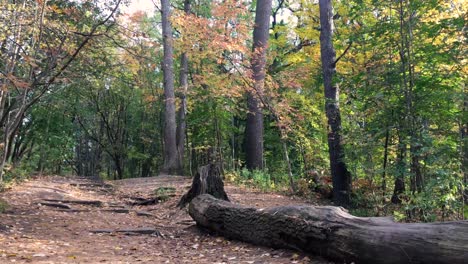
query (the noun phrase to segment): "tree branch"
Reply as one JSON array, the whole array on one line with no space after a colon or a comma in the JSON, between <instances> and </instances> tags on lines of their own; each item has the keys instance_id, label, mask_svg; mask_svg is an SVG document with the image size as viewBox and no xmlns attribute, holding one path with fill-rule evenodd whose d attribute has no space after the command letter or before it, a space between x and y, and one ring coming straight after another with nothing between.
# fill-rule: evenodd
<instances>
[{"instance_id":1,"label":"tree branch","mask_svg":"<svg viewBox=\"0 0 468 264\"><path fill-rule=\"evenodd\" d=\"M336 65L341 58L347 53L351 46L352 46L353 42L351 41L348 45L344 52L334 61L333 65Z\"/></svg>"}]
</instances>

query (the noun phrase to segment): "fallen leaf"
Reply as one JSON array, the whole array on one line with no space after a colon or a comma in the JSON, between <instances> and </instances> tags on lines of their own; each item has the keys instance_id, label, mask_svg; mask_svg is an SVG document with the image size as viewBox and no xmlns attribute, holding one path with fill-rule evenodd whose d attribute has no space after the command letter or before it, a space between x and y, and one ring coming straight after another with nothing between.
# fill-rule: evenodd
<instances>
[{"instance_id":1,"label":"fallen leaf","mask_svg":"<svg viewBox=\"0 0 468 264\"><path fill-rule=\"evenodd\" d=\"M297 260L299 258L299 254L295 253L294 253L291 258L294 260Z\"/></svg>"}]
</instances>

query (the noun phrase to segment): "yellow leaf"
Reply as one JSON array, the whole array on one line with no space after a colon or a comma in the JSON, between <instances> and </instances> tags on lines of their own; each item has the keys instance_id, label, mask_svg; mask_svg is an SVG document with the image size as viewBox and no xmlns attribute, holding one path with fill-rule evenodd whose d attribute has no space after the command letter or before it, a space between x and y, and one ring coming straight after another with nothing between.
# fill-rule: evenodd
<instances>
[{"instance_id":1,"label":"yellow leaf","mask_svg":"<svg viewBox=\"0 0 468 264\"><path fill-rule=\"evenodd\" d=\"M295 253L292 255L292 259L294 260L298 260L299 258L299 254Z\"/></svg>"}]
</instances>

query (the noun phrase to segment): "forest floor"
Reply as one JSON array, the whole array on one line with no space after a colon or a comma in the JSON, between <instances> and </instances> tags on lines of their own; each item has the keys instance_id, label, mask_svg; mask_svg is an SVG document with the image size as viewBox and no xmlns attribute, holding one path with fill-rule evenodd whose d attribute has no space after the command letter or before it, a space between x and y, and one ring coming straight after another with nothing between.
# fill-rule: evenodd
<instances>
[{"instance_id":1,"label":"forest floor","mask_svg":"<svg viewBox=\"0 0 468 264\"><path fill-rule=\"evenodd\" d=\"M162 176L147 178L138 178L100 183L81 178L52 176L44 176L23 182L0 194L0 198L9 203L9 208L0 215L0 263L321 263L330 263L320 258L289 250L277 250L226 239L199 230L185 208L181 210L175 207L181 196L190 188L191 178L175 176ZM252 189L227 184L226 191L233 202L261 208L282 205L312 203L303 200L272 193L259 192ZM166 201L148 205L136 205L134 204L156 196L154 191L161 187L175 188L175 192ZM75 204L76 200L87 201L92 204Z\"/></svg>"}]
</instances>

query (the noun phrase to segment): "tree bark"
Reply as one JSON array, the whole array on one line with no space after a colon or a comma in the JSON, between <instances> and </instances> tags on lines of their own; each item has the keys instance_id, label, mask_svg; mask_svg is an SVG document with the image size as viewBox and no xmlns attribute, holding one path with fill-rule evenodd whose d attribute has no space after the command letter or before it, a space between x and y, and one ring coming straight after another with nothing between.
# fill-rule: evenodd
<instances>
[{"instance_id":1,"label":"tree bark","mask_svg":"<svg viewBox=\"0 0 468 264\"><path fill-rule=\"evenodd\" d=\"M388 148L390 136L390 130L387 125L386 129L386 133L384 147L383 165L382 170L382 182L381 186L383 197L384 195L385 197L387 184L386 179L386 175L388 159Z\"/></svg>"},{"instance_id":2,"label":"tree bark","mask_svg":"<svg viewBox=\"0 0 468 264\"><path fill-rule=\"evenodd\" d=\"M164 114L164 164L162 170L163 173L172 174L179 172L180 163L178 159L176 139L176 119L175 102L174 87L173 64L173 48L172 27L170 21L170 4L169 0L161 0L162 31L163 35L163 48L164 52L162 65L164 84L165 111Z\"/></svg>"},{"instance_id":3,"label":"tree bark","mask_svg":"<svg viewBox=\"0 0 468 264\"><path fill-rule=\"evenodd\" d=\"M188 84L188 61L187 54L183 53L181 56L180 84L183 89L180 96L180 105L178 111L178 125L176 131L176 138L178 161L179 163L177 167L179 168L178 174L183 175L185 147L185 143L186 127L187 127L186 120L187 105L186 96Z\"/></svg>"},{"instance_id":4,"label":"tree bark","mask_svg":"<svg viewBox=\"0 0 468 264\"><path fill-rule=\"evenodd\" d=\"M467 139L468 133L468 125L466 122L466 118L465 120L461 120L460 130L461 141L460 146L461 144L461 161L464 185L462 189L463 195L463 200L465 204L468 203L468 137ZM466 113L468 109L468 98L467 93L464 93L463 112Z\"/></svg>"},{"instance_id":5,"label":"tree bark","mask_svg":"<svg viewBox=\"0 0 468 264\"><path fill-rule=\"evenodd\" d=\"M180 74L179 78L180 86L182 90L180 94L180 104L178 112L178 118L179 122L177 128L176 135L178 160L179 164L178 167L180 170L178 174L183 175L184 173L184 157L185 151L186 131L187 123L186 125L187 102L186 96L188 89L188 57L185 51L181 56ZM186 15L190 14L191 7L190 0L184 0L184 11Z\"/></svg>"},{"instance_id":6,"label":"tree bark","mask_svg":"<svg viewBox=\"0 0 468 264\"><path fill-rule=\"evenodd\" d=\"M398 152L396 164L397 170L395 177L394 188L393 194L391 199L392 203L396 204L400 204L402 201L400 197L400 195L404 194L406 189L405 184L406 158L406 154L407 150L406 144L403 139L402 133L403 132L399 131L399 139L398 148L397 152Z\"/></svg>"},{"instance_id":7,"label":"tree bark","mask_svg":"<svg viewBox=\"0 0 468 264\"><path fill-rule=\"evenodd\" d=\"M468 256L468 221L437 223L396 223L387 218L375 217L354 217L340 207L326 206L289 206L259 209L234 204L216 199L209 195L200 195L193 200L189 207L189 213L199 226L212 230L226 237L269 247L294 249L321 256L340 263L451 263L466 263Z\"/></svg>"},{"instance_id":8,"label":"tree bark","mask_svg":"<svg viewBox=\"0 0 468 264\"><path fill-rule=\"evenodd\" d=\"M294 182L294 178L293 176L291 163L289 157L289 156L286 139L282 136L283 132L281 132L281 141L283 149L284 157L285 161L287 165L288 172L288 176L290 184L291 191L292 193L296 193L296 187Z\"/></svg>"},{"instance_id":9,"label":"tree bark","mask_svg":"<svg viewBox=\"0 0 468 264\"><path fill-rule=\"evenodd\" d=\"M259 169L263 169L263 117L261 101L260 99L263 95L265 75L266 55L266 51L268 44L269 34L270 18L272 7L272 0L258 0L256 4L256 10L255 25L253 35L253 53L251 62L253 73L254 84L253 91L249 91L247 94L247 102L248 108L247 121L245 130L246 142L246 165L249 170Z\"/></svg>"},{"instance_id":10,"label":"tree bark","mask_svg":"<svg viewBox=\"0 0 468 264\"><path fill-rule=\"evenodd\" d=\"M351 175L347 168L344 159L344 152L341 141L341 120L339 104L339 87L335 79L336 67L335 51L333 45L333 9L331 0L319 0L320 12L320 23L321 27L320 40L322 66L324 85L326 114L328 121L328 140L330 163L333 186L333 199L339 205L346 206L350 204L351 182Z\"/></svg>"},{"instance_id":11,"label":"tree bark","mask_svg":"<svg viewBox=\"0 0 468 264\"><path fill-rule=\"evenodd\" d=\"M229 199L224 189L224 185L221 176L221 170L219 166L212 164L208 164L210 165L203 166L199 168L197 173L194 178L190 190L182 197L177 206L182 209L196 197L202 194L210 194L216 198L224 200L229 201Z\"/></svg>"}]
</instances>

